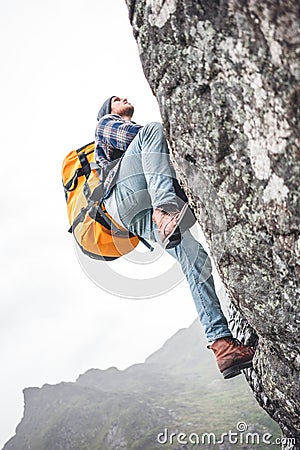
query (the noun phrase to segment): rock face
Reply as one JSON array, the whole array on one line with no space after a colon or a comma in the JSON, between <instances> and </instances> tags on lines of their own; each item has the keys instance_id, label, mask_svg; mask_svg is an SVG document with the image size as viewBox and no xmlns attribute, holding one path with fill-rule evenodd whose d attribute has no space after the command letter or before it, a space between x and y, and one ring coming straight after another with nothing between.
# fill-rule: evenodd
<instances>
[{"instance_id":1,"label":"rock face","mask_svg":"<svg viewBox=\"0 0 300 450\"><path fill-rule=\"evenodd\" d=\"M200 1L186 0L126 0L145 75L159 104L165 129L179 174L207 238L232 304L233 322L237 331L247 330L250 339L259 339L255 367L248 380L259 402L279 424L286 436L299 437L299 349L297 307L299 292L299 268L295 259L300 254L298 190L299 180L297 129L299 122L297 115L299 104L299 5L297 1L239 0Z\"/></svg>"}]
</instances>

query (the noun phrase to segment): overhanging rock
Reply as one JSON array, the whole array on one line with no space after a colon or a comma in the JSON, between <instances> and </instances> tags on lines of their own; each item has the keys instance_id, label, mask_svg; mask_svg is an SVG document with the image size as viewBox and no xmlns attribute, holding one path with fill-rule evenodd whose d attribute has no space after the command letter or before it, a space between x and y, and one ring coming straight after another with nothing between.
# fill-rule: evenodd
<instances>
[{"instance_id":1,"label":"overhanging rock","mask_svg":"<svg viewBox=\"0 0 300 450\"><path fill-rule=\"evenodd\" d=\"M297 298L299 294L299 270L296 259L300 252L298 191L299 181L299 142L297 138L299 95L299 26L297 1L244 1L224 0L215 2L186 0L126 0L145 75L158 101L165 129L179 173L209 243L232 304L233 321L237 330L250 330L249 339L259 338L254 370L248 374L248 380L259 402L279 424L287 437L299 437L299 322Z\"/></svg>"}]
</instances>

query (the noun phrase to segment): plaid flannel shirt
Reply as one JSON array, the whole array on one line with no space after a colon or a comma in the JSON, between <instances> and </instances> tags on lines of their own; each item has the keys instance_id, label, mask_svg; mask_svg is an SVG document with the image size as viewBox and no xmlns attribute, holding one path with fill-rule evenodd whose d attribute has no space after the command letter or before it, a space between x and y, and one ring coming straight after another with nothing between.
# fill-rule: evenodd
<instances>
[{"instance_id":1,"label":"plaid flannel shirt","mask_svg":"<svg viewBox=\"0 0 300 450\"><path fill-rule=\"evenodd\" d=\"M117 172L121 156L127 149L129 145L142 127L130 121L126 121L116 114L110 114L102 117L98 123L95 134L95 160L97 163L103 170L105 178L104 185L104 191L106 195L110 188L111 183Z\"/></svg>"}]
</instances>

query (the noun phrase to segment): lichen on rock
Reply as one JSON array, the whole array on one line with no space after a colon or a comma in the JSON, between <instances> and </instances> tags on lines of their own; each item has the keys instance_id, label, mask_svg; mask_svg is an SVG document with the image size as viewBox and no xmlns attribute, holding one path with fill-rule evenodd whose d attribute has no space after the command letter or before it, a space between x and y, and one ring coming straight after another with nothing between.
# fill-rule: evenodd
<instances>
[{"instance_id":1,"label":"lichen on rock","mask_svg":"<svg viewBox=\"0 0 300 450\"><path fill-rule=\"evenodd\" d=\"M298 4L296 0L272 2L268 0L254 1L227 0L220 2L200 1L126 0L145 75L159 103L163 122L175 164L179 158L188 162L188 169L180 168L180 177L208 241L230 299L234 325L238 334L245 334L245 329L250 330L248 339L259 340L254 370L246 376L259 402L279 424L286 436L299 437L299 312L298 308L299 288L299 161L299 46L299 25ZM222 228L218 224L211 199L212 193L217 199L223 212Z\"/></svg>"}]
</instances>

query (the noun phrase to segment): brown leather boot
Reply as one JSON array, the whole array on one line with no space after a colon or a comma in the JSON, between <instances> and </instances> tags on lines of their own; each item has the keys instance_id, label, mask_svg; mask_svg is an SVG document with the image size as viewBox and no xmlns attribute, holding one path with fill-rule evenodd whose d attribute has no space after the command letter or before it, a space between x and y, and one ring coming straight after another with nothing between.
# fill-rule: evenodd
<instances>
[{"instance_id":1,"label":"brown leather boot","mask_svg":"<svg viewBox=\"0 0 300 450\"><path fill-rule=\"evenodd\" d=\"M252 367L252 360L254 355L255 349L252 347L244 345L239 341L232 337L224 337L217 340L212 344L206 347L212 349L216 357L217 363L220 371L225 379L231 378L241 373L241 369Z\"/></svg>"},{"instance_id":2,"label":"brown leather boot","mask_svg":"<svg viewBox=\"0 0 300 450\"><path fill-rule=\"evenodd\" d=\"M174 247L180 243L181 239L180 224L185 215L188 207L188 203L185 203L181 210L172 205L166 205L155 209L152 216L152 220L156 223L162 243L165 248L170 248Z\"/></svg>"}]
</instances>

